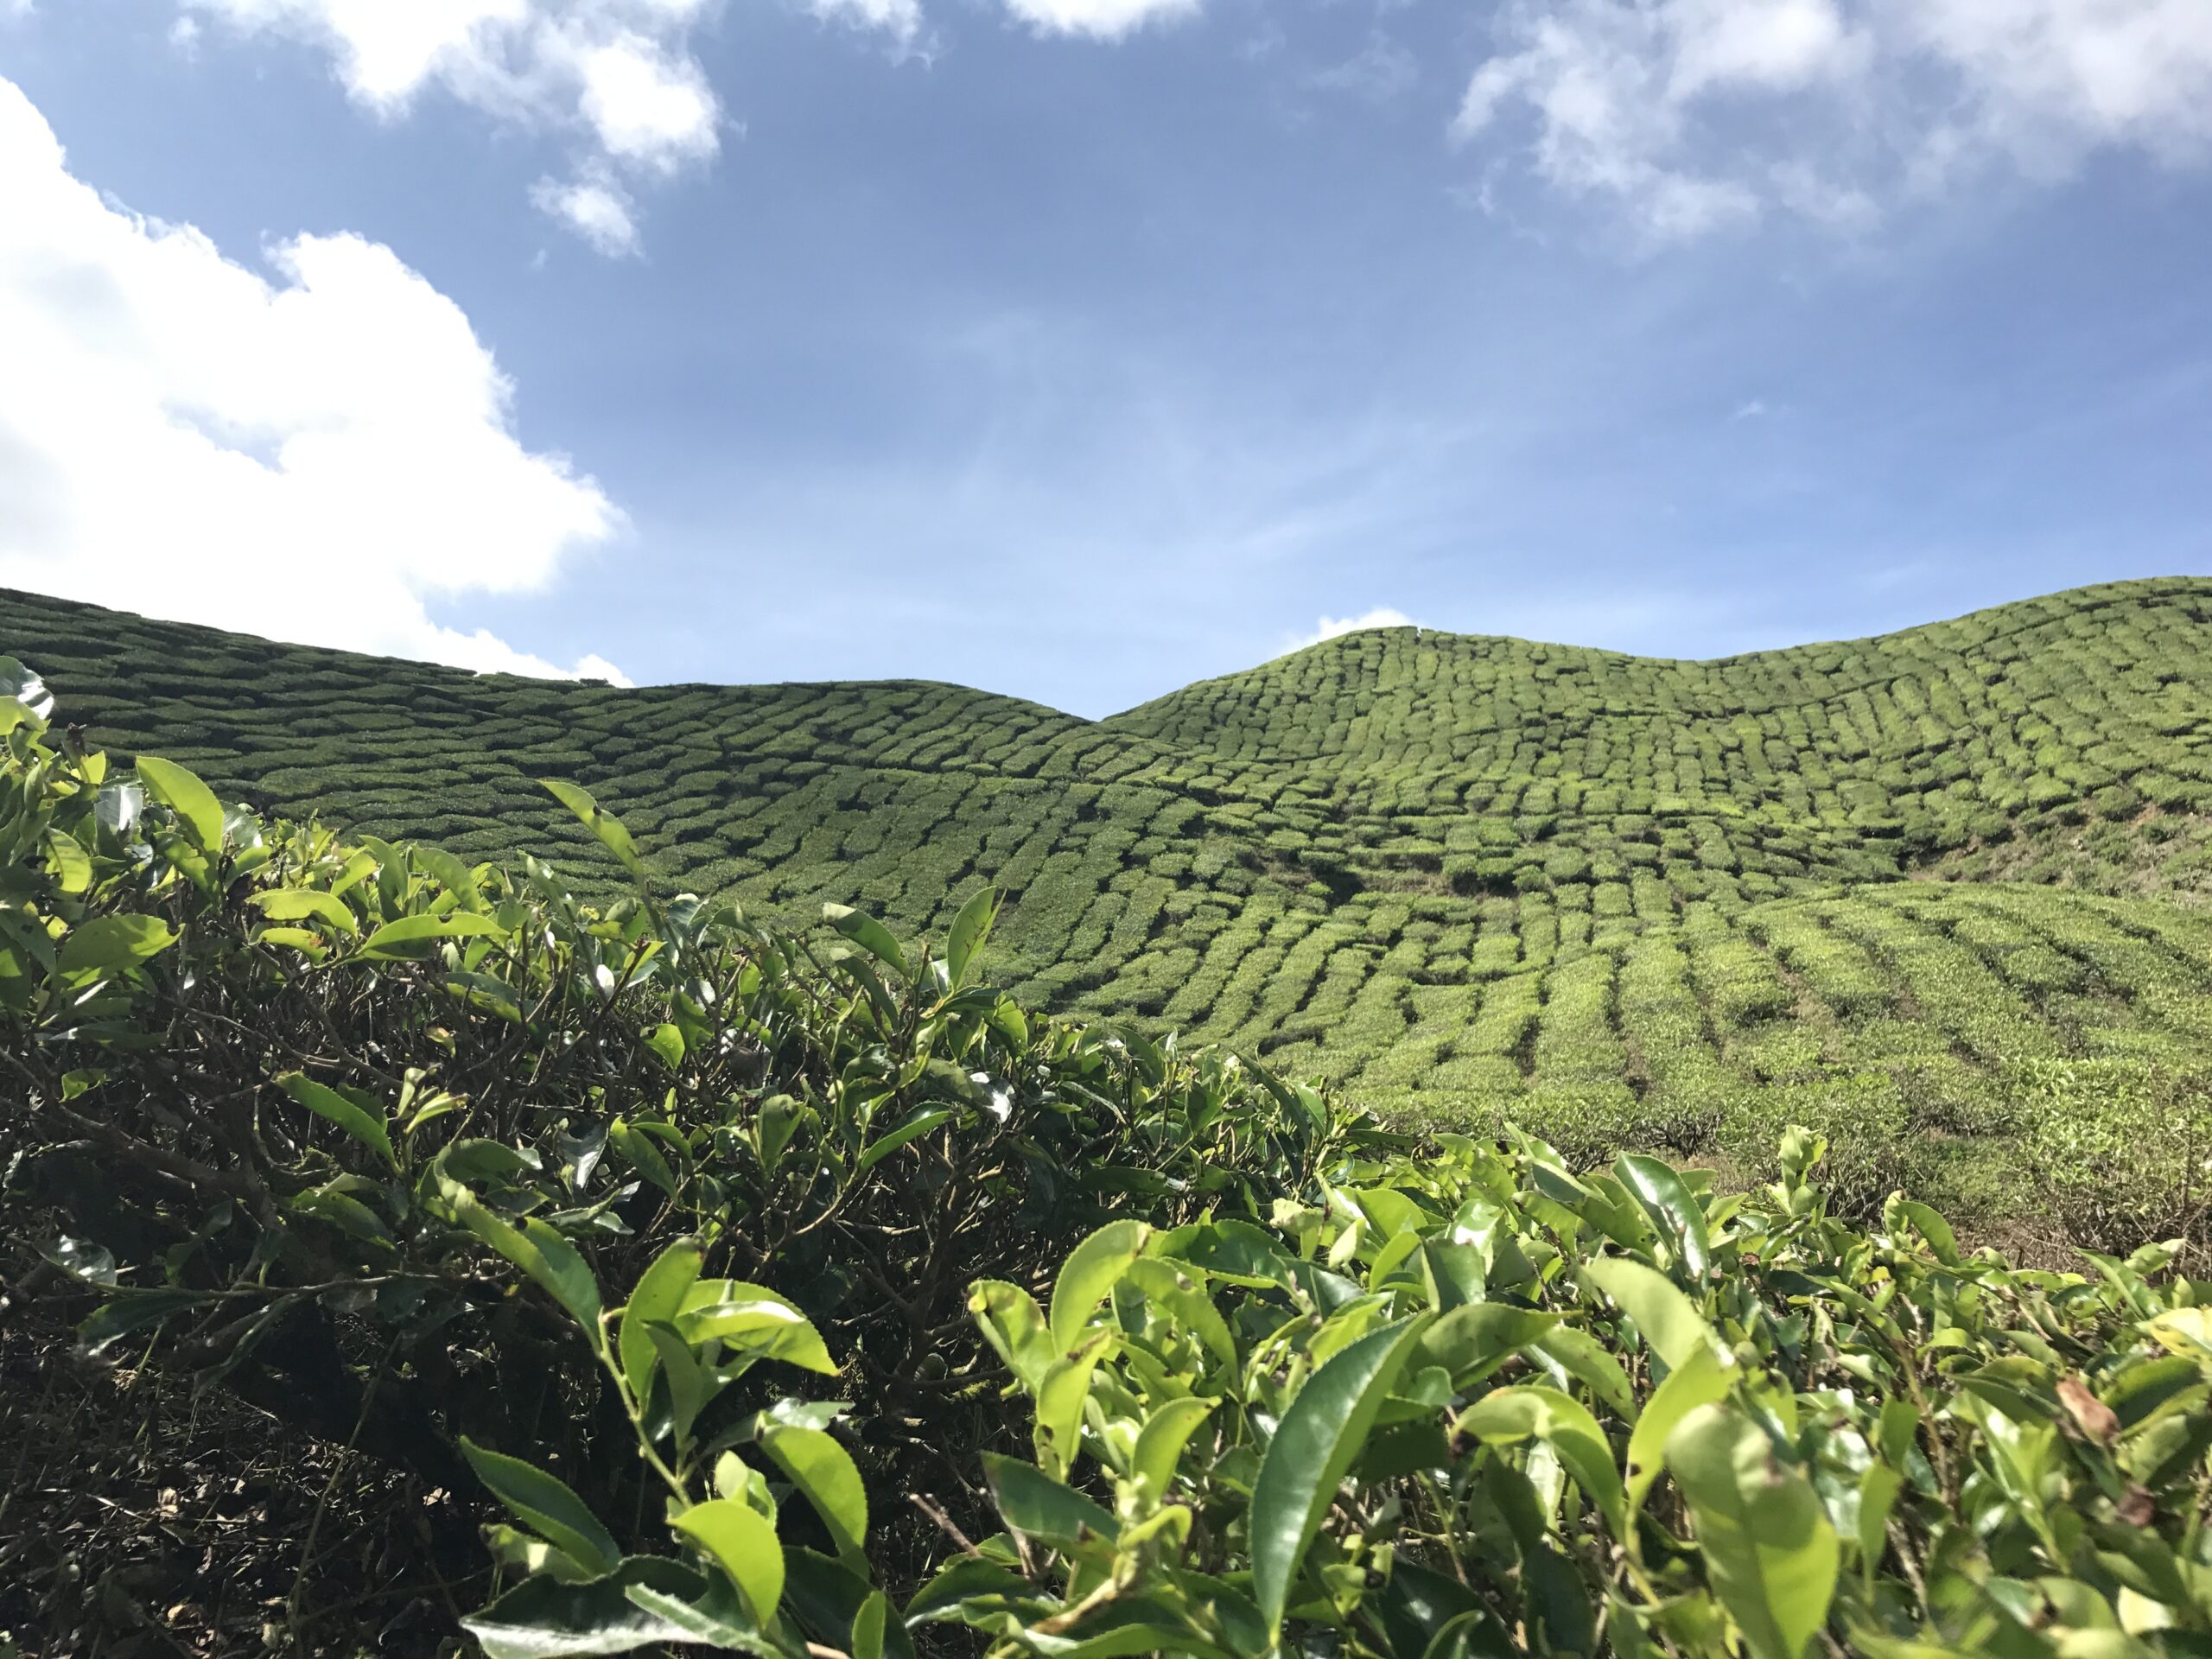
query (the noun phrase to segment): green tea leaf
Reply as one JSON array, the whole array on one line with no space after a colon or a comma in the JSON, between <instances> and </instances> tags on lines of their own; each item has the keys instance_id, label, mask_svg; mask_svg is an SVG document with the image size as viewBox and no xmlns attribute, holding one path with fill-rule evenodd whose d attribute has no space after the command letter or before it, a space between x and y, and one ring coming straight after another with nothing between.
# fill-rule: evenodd
<instances>
[{"instance_id":1,"label":"green tea leaf","mask_svg":"<svg viewBox=\"0 0 2212 1659\"><path fill-rule=\"evenodd\" d=\"M862 1479L850 1455L828 1433L810 1428L772 1424L760 1430L760 1445L806 1497L827 1525L840 1556L856 1565L863 1562L869 1508Z\"/></svg>"},{"instance_id":2,"label":"green tea leaf","mask_svg":"<svg viewBox=\"0 0 2212 1659\"><path fill-rule=\"evenodd\" d=\"M461 1451L486 1487L527 1527L566 1554L581 1567L597 1573L612 1573L622 1561L615 1541L575 1492L562 1481L527 1463L479 1446L465 1435L459 1440Z\"/></svg>"},{"instance_id":3,"label":"green tea leaf","mask_svg":"<svg viewBox=\"0 0 2212 1659\"><path fill-rule=\"evenodd\" d=\"M584 1656L632 1652L651 1644L685 1641L695 1634L696 1625L661 1617L632 1597L659 1595L679 1607L701 1594L705 1580L683 1563L659 1557L630 1557L612 1574L570 1583L543 1574L526 1579L461 1623L490 1659L581 1659Z\"/></svg>"},{"instance_id":4,"label":"green tea leaf","mask_svg":"<svg viewBox=\"0 0 2212 1659\"><path fill-rule=\"evenodd\" d=\"M270 922L287 922L310 919L321 920L350 937L357 932L358 924L350 908L331 893L315 889L286 887L268 890L251 894L250 899Z\"/></svg>"},{"instance_id":5,"label":"green tea leaf","mask_svg":"<svg viewBox=\"0 0 2212 1659\"><path fill-rule=\"evenodd\" d=\"M178 938L163 921L150 916L124 913L95 918L72 929L62 942L57 965L63 975L110 973L133 969L175 944Z\"/></svg>"},{"instance_id":6,"label":"green tea leaf","mask_svg":"<svg viewBox=\"0 0 2212 1659\"><path fill-rule=\"evenodd\" d=\"M1664 1468L1666 1447L1673 1431L1691 1411L1726 1397L1734 1369L1715 1345L1694 1346L1683 1363L1670 1372L1647 1404L1631 1434L1627 1458L1626 1499L1631 1510L1639 1508Z\"/></svg>"},{"instance_id":7,"label":"green tea leaf","mask_svg":"<svg viewBox=\"0 0 2212 1659\"><path fill-rule=\"evenodd\" d=\"M582 1325L595 1344L604 1339L599 1320L602 1305L596 1281L589 1267L570 1243L546 1223L534 1217L525 1218L518 1229L489 1210L466 1188L441 1175L438 1185L441 1198L461 1225L514 1264L550 1294Z\"/></svg>"},{"instance_id":8,"label":"green tea leaf","mask_svg":"<svg viewBox=\"0 0 2212 1659\"><path fill-rule=\"evenodd\" d=\"M135 766L138 780L149 798L168 807L175 813L190 842L211 860L219 853L223 840L224 811L215 794L201 779L184 767L155 756L141 755Z\"/></svg>"},{"instance_id":9,"label":"green tea leaf","mask_svg":"<svg viewBox=\"0 0 2212 1659\"><path fill-rule=\"evenodd\" d=\"M838 1369L812 1323L782 1300L747 1299L717 1303L684 1312L675 1323L687 1341L696 1344L714 1340L747 1356L776 1359L823 1374L836 1375Z\"/></svg>"},{"instance_id":10,"label":"green tea leaf","mask_svg":"<svg viewBox=\"0 0 2212 1659\"><path fill-rule=\"evenodd\" d=\"M950 988L957 992L966 985L970 966L987 939L998 909L999 899L996 891L987 887L969 897L963 904L947 934L945 960Z\"/></svg>"},{"instance_id":11,"label":"green tea leaf","mask_svg":"<svg viewBox=\"0 0 2212 1659\"><path fill-rule=\"evenodd\" d=\"M1459 1305L1438 1317L1421 1338L1417 1366L1440 1366L1462 1389L1488 1375L1514 1353L1544 1338L1561 1325L1562 1315L1498 1303L1481 1302Z\"/></svg>"},{"instance_id":12,"label":"green tea leaf","mask_svg":"<svg viewBox=\"0 0 2212 1659\"><path fill-rule=\"evenodd\" d=\"M329 1088L295 1071L274 1078L276 1086L300 1105L336 1124L378 1154L388 1166L398 1167L386 1123L366 1109Z\"/></svg>"},{"instance_id":13,"label":"green tea leaf","mask_svg":"<svg viewBox=\"0 0 2212 1659\"><path fill-rule=\"evenodd\" d=\"M441 916L416 915L400 918L377 928L360 946L358 954L368 960L416 960L427 955L437 944L457 938L499 936L503 931L492 918L474 912L458 912Z\"/></svg>"},{"instance_id":14,"label":"green tea leaf","mask_svg":"<svg viewBox=\"0 0 2212 1659\"><path fill-rule=\"evenodd\" d=\"M857 944L902 976L911 972L906 960L894 937L879 920L849 906L837 904L824 904L822 912L823 919L842 935Z\"/></svg>"},{"instance_id":15,"label":"green tea leaf","mask_svg":"<svg viewBox=\"0 0 2212 1659\"><path fill-rule=\"evenodd\" d=\"M1255 1595L1271 1641L1279 1640L1292 1589L1307 1548L1336 1498L1338 1487L1362 1450L1381 1406L1433 1316L1424 1314L1373 1331L1338 1352L1309 1378L1285 1411L1266 1452L1254 1487L1249 1521Z\"/></svg>"},{"instance_id":16,"label":"green tea leaf","mask_svg":"<svg viewBox=\"0 0 2212 1659\"><path fill-rule=\"evenodd\" d=\"M54 702L41 677L12 656L0 656L0 697L20 703L31 715L42 721L52 715Z\"/></svg>"},{"instance_id":17,"label":"green tea leaf","mask_svg":"<svg viewBox=\"0 0 2212 1659\"><path fill-rule=\"evenodd\" d=\"M1778 1462L1766 1433L1750 1416L1717 1403L1699 1408L1677 1426L1667 1443L1666 1461L1691 1506L1695 1534L1714 1588L1758 1659L1799 1659L1825 1623L1840 1573L1840 1545L1825 1509L1804 1476Z\"/></svg>"},{"instance_id":18,"label":"green tea leaf","mask_svg":"<svg viewBox=\"0 0 2212 1659\"><path fill-rule=\"evenodd\" d=\"M919 1112L903 1124L868 1145L855 1165L855 1174L864 1173L893 1152L956 1116L956 1112L949 1109L934 1109Z\"/></svg>"},{"instance_id":19,"label":"green tea leaf","mask_svg":"<svg viewBox=\"0 0 2212 1659\"><path fill-rule=\"evenodd\" d=\"M1056 1280L1050 1315L1050 1328L1053 1344L1064 1354L1071 1349L1090 1314L1141 1253L1153 1231L1148 1224L1131 1219L1109 1223L1088 1235L1066 1258Z\"/></svg>"},{"instance_id":20,"label":"green tea leaf","mask_svg":"<svg viewBox=\"0 0 2212 1659\"><path fill-rule=\"evenodd\" d=\"M1458 1430L1491 1445L1507 1445L1534 1438L1548 1445L1604 1515L1617 1537L1626 1531L1626 1503L1610 1444L1589 1410L1570 1396L1548 1387L1529 1385L1500 1389L1479 1399L1458 1418Z\"/></svg>"},{"instance_id":21,"label":"green tea leaf","mask_svg":"<svg viewBox=\"0 0 2212 1659\"><path fill-rule=\"evenodd\" d=\"M1102 1506L1021 1459L986 1452L983 1459L987 1478L1002 1519L1013 1530L1067 1552L1091 1541L1110 1541L1119 1535L1120 1525Z\"/></svg>"},{"instance_id":22,"label":"green tea leaf","mask_svg":"<svg viewBox=\"0 0 2212 1659\"><path fill-rule=\"evenodd\" d=\"M622 1313L617 1351L624 1375L633 1396L642 1402L648 1395L658 1356L647 1328L653 1322L671 1323L680 1310L684 1295L698 1278L703 1257L697 1245L690 1240L680 1240L663 1249L640 1278Z\"/></svg>"},{"instance_id":23,"label":"green tea leaf","mask_svg":"<svg viewBox=\"0 0 2212 1659\"><path fill-rule=\"evenodd\" d=\"M1669 1243L1674 1255L1693 1281L1701 1282L1710 1272L1712 1262L1708 1230L1702 1208L1674 1170L1656 1159L1622 1153L1613 1165L1614 1173Z\"/></svg>"},{"instance_id":24,"label":"green tea leaf","mask_svg":"<svg viewBox=\"0 0 2212 1659\"><path fill-rule=\"evenodd\" d=\"M1581 1270L1605 1291L1635 1324L1645 1341L1673 1370L1686 1363L1699 1348L1719 1348L1719 1338L1703 1316L1676 1286L1654 1268L1625 1258L1611 1257L1586 1262Z\"/></svg>"},{"instance_id":25,"label":"green tea leaf","mask_svg":"<svg viewBox=\"0 0 2212 1659\"><path fill-rule=\"evenodd\" d=\"M1167 1402L1147 1418L1130 1457L1130 1479L1148 1503L1163 1501L1172 1491L1176 1466L1192 1434L1213 1411L1218 1402L1193 1397Z\"/></svg>"},{"instance_id":26,"label":"green tea leaf","mask_svg":"<svg viewBox=\"0 0 2212 1659\"><path fill-rule=\"evenodd\" d=\"M647 874L626 829L618 818L601 807L591 792L581 786L562 780L540 779L541 786L571 811L628 873L643 882Z\"/></svg>"},{"instance_id":27,"label":"green tea leaf","mask_svg":"<svg viewBox=\"0 0 2212 1659\"><path fill-rule=\"evenodd\" d=\"M694 1507L673 1517L671 1524L702 1550L733 1580L756 1624L765 1627L773 1619L782 1597L785 1572L784 1554L773 1524L742 1501L716 1498Z\"/></svg>"},{"instance_id":28,"label":"green tea leaf","mask_svg":"<svg viewBox=\"0 0 2212 1659\"><path fill-rule=\"evenodd\" d=\"M879 1590L869 1594L854 1619L849 1651L850 1659L884 1659L886 1633L890 1615L890 1603Z\"/></svg>"}]
</instances>

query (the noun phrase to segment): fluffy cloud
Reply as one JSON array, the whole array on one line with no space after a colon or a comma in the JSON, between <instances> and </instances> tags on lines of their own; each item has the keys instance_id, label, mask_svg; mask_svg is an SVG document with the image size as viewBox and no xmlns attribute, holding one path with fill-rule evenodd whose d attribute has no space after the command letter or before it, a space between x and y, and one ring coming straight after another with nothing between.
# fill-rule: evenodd
<instances>
[{"instance_id":1,"label":"fluffy cloud","mask_svg":"<svg viewBox=\"0 0 2212 1659\"><path fill-rule=\"evenodd\" d=\"M1313 632L1292 637L1286 644L1287 652L1295 652L1359 631L1415 626L1410 618L1393 607L1376 607L1359 615L1338 619L1321 615Z\"/></svg>"},{"instance_id":2,"label":"fluffy cloud","mask_svg":"<svg viewBox=\"0 0 2212 1659\"><path fill-rule=\"evenodd\" d=\"M710 0L179 0L188 14L203 14L240 33L272 33L308 41L332 53L340 81L355 101L383 117L402 114L425 87L434 86L505 122L570 133L588 147L588 160L575 181L534 193L542 207L605 252L634 251L636 237L629 196L617 177L659 178L719 152L722 108L690 44L690 34Z\"/></svg>"},{"instance_id":3,"label":"fluffy cloud","mask_svg":"<svg viewBox=\"0 0 2212 1659\"><path fill-rule=\"evenodd\" d=\"M2133 148L2169 162L2201 158L2212 144L2212 5L2198 0L1513 0L1497 22L1500 50L1474 73L1454 128L1461 139L1505 148L1521 140L1535 175L1564 193L1614 202L1647 240L1675 241L1777 210L1844 226L1865 224L1899 200L1929 197L1992 165L2056 177L2098 148Z\"/></svg>"},{"instance_id":4,"label":"fluffy cloud","mask_svg":"<svg viewBox=\"0 0 2212 1659\"><path fill-rule=\"evenodd\" d=\"M1154 21L1167 21L1194 14L1198 10L1198 0L1006 0L1009 11L1041 34L1083 36L1104 40L1118 39Z\"/></svg>"},{"instance_id":5,"label":"fluffy cloud","mask_svg":"<svg viewBox=\"0 0 2212 1659\"><path fill-rule=\"evenodd\" d=\"M226 259L201 232L135 216L70 175L54 133L18 88L0 79L0 583L293 640L428 658L478 670L619 677L595 657L564 671L483 632L462 632L432 621L425 601L466 593L523 593L545 585L568 555L609 538L620 519L600 488L559 458L524 450L511 429L512 388L460 309L383 246L348 235L299 238L267 251L268 277Z\"/></svg>"}]
</instances>

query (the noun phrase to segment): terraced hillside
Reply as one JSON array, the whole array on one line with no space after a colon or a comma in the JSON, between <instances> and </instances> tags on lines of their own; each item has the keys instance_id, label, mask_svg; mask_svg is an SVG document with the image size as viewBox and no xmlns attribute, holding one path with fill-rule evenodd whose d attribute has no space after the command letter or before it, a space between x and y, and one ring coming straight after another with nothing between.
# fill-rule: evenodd
<instances>
[{"instance_id":1,"label":"terraced hillside","mask_svg":"<svg viewBox=\"0 0 2212 1659\"><path fill-rule=\"evenodd\" d=\"M995 947L998 975L1035 1000L1171 1024L1340 1079L1379 1106L1459 1121L1510 1114L1563 1140L1662 1141L1685 1152L1760 1143L1783 1116L1848 1127L1881 1179L1898 1157L1956 1197L2013 1204L2033 1171L2088 1160L2182 1158L2196 1073L2212 1071L2212 913L2195 907L2212 876L2212 581L2176 580L2089 588L1879 639L1690 664L1402 628L1353 635L1093 723L983 692L907 683L623 690L518 680L285 646L21 594L0 594L0 649L40 668L96 741L169 754L261 804L483 855L552 842L594 858L531 780L573 778L620 810L670 883L803 916L825 899L863 905L909 931L940 927L962 893L988 879L1014 900Z\"/></svg>"}]
</instances>

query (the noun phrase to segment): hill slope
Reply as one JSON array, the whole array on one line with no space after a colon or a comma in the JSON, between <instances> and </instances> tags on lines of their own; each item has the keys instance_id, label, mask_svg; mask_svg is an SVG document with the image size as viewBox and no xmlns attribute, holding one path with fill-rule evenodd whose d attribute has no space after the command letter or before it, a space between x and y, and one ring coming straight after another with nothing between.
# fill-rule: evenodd
<instances>
[{"instance_id":1,"label":"hill slope","mask_svg":"<svg viewBox=\"0 0 2212 1659\"><path fill-rule=\"evenodd\" d=\"M2012 1179L2092 1102L2164 1099L2162 1074L2212 1069L2212 922L2188 903L2205 884L2212 774L2212 582L2182 579L2086 588L1878 639L1688 664L1407 628L1355 634L1094 723L982 692L913 683L620 690L509 679L273 644L21 594L0 593L0 650L39 667L97 742L165 753L268 807L435 841L475 856L554 842L584 866L595 857L531 781L573 778L621 812L669 883L802 916L825 899L863 905L908 931L940 927L963 892L988 879L1012 895L995 967L1028 997L1182 1027L1338 1077L1379 1105L1456 1118L1513 1114L1567 1138L1746 1143L1779 1115L1837 1120L1942 1165L1953 1183Z\"/></svg>"}]
</instances>

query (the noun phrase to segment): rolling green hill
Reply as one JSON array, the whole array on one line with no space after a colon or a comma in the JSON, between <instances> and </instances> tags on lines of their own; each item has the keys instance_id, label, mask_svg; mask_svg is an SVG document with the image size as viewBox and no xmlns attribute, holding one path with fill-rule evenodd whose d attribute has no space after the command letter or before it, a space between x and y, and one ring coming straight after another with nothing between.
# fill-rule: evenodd
<instances>
[{"instance_id":1,"label":"rolling green hill","mask_svg":"<svg viewBox=\"0 0 2212 1659\"><path fill-rule=\"evenodd\" d=\"M1567 1144L1636 1141L1699 1154L1764 1144L1788 1117L1848 1128L1874 1183L1905 1169L1956 1201L2013 1206L2055 1167L2174 1166L2201 1112L2190 1079L2212 1071L2212 581L2180 579L2093 587L1881 638L1690 664L1407 628L1357 633L1093 723L980 691L915 683L618 690L489 677L268 642L0 592L0 649L39 668L95 742L173 757L258 804L485 856L554 843L584 869L596 855L532 779L574 779L622 814L666 882L801 918L824 899L861 905L908 932L941 928L962 894L988 880L1013 899L994 948L996 974L1029 999L1172 1026L1338 1080L1376 1106L1452 1122L1514 1116Z\"/></svg>"}]
</instances>

